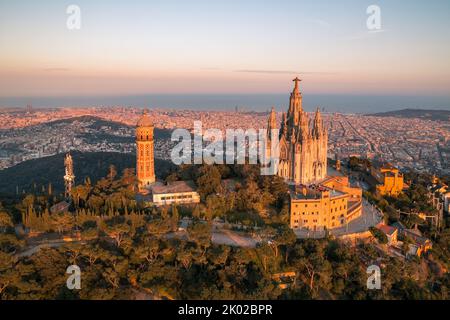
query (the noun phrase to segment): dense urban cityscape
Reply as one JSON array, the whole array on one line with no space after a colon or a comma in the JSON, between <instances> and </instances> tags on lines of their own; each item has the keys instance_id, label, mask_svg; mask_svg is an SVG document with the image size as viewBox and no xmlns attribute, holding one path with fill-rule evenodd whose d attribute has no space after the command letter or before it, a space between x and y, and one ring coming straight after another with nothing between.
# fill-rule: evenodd
<instances>
[{"instance_id":1,"label":"dense urban cityscape","mask_svg":"<svg viewBox=\"0 0 450 320\"><path fill-rule=\"evenodd\" d=\"M88 151L121 152L126 153L135 152L134 137L134 125L143 109L127 107L36 109L29 107L21 109L0 109L0 170L28 160L66 152L70 150ZM402 169L414 169L419 171L442 174L450 174L450 122L446 121L393 117L385 117L357 114L325 113L324 120L329 132L329 157L344 159L352 156L374 160L390 162ZM151 109L150 114L154 122L155 128L167 130L167 134L157 138L155 142L155 157L169 160L171 147L170 134L173 129L180 128L192 129L194 121L202 121L203 128L217 128L223 131L230 128L255 129L265 128L268 113L260 112L208 111ZM92 126L94 119L85 116L106 120L102 125ZM281 113L277 112L277 119L281 120ZM74 121L61 121L70 119Z\"/></svg>"},{"instance_id":2,"label":"dense urban cityscape","mask_svg":"<svg viewBox=\"0 0 450 320\"><path fill-rule=\"evenodd\" d=\"M450 1L388 1L270 0L73 1L0 0L0 256L0 314L29 315L110 317L107 311L122 319L133 317L133 312L182 319L287 319L312 312L317 318L327 316L326 312L362 319L373 309L381 317L404 318L423 310L422 318L445 312L450 294ZM386 307L376 305L381 300L397 300ZM146 300L124 306L123 300Z\"/></svg>"},{"instance_id":3,"label":"dense urban cityscape","mask_svg":"<svg viewBox=\"0 0 450 320\"><path fill-rule=\"evenodd\" d=\"M435 270L426 272L436 279L444 279L448 262L445 237L436 237L436 231L445 235L450 202L448 182L449 121L392 116L312 112L303 111L299 77L295 78L287 112L256 112L173 110L121 107L35 109L6 109L1 112L0 145L0 174L7 171L8 183L2 182L6 209L0 201L3 228L18 239L24 239L24 245L14 244L3 258L7 266L15 256L22 262L47 253L42 247L51 243L52 251L77 252L85 243L89 246L81 255L97 255L92 251L98 241L112 241L111 247L99 253L103 263L108 264L110 251L127 257L132 264L148 254L148 241L159 241L158 246L172 246L171 241L187 241L173 262L164 262L162 268L179 273L178 260L185 266L194 263L199 266L206 262L191 262L187 247L194 244L197 250L236 250L232 259L249 249L260 259L273 259L269 268L264 261L257 276L275 288L270 294L256 284L257 295L266 299L294 298L297 293L296 279L300 278L309 298L352 297L351 293L341 292L335 284L327 294L320 293L301 272L317 268L296 260L310 240L318 241L313 245L337 245L363 261L358 270L403 262L415 275L403 274L396 282L411 278L424 284L427 278L420 277L419 262L432 266ZM279 128L279 165L277 171L268 177L260 176L255 165L172 165L171 151L177 141L170 141L173 129L184 128L192 133L194 121L199 119L204 129L264 129L268 144L273 138L271 129ZM201 297L218 298L218 294L190 289L186 291L164 277L161 288L154 279L146 283L146 272L136 280L122 274L121 278L133 292L122 291L109 273L103 273L102 277L113 285L104 284L108 298L145 299L189 299ZM6 290L3 297L28 297L20 287L25 278L13 278L15 273L6 273L0 281ZM92 283L76 297L84 299L98 298L97 284ZM446 297L445 291L419 289L415 293L422 297ZM415 297L402 291L396 291L380 291L380 298ZM237 285L226 297L245 297ZM360 287L362 297L376 298L373 292ZM141 249L132 249L123 241L138 241ZM207 286L222 285L210 273ZM8 211L20 213L15 225ZM423 128L435 126L433 133L422 134ZM119 177L116 165L127 163ZM44 171L37 185L35 171ZM278 250L284 253L286 260L278 258ZM38 170L32 161L41 159ZM65 158L58 163L54 162L60 154ZM294 258L288 258L290 250L295 250ZM59 173L63 164L65 174ZM60 187L64 180L64 193ZM197 275L187 281L195 281Z\"/></svg>"}]
</instances>

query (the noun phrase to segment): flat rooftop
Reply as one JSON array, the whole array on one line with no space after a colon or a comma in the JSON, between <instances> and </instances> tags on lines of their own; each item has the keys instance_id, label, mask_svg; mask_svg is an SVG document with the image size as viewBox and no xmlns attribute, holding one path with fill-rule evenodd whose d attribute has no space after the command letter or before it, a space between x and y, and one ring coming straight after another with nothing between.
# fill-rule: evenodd
<instances>
[{"instance_id":1,"label":"flat rooftop","mask_svg":"<svg viewBox=\"0 0 450 320\"><path fill-rule=\"evenodd\" d=\"M312 200L316 199L318 200L322 198L322 193L326 191L330 193L330 197L336 197L341 196L346 194L334 189L319 185L305 186L295 186L291 185L289 189L292 199L297 200ZM306 190L306 194L303 193L303 188L307 189Z\"/></svg>"},{"instance_id":2,"label":"flat rooftop","mask_svg":"<svg viewBox=\"0 0 450 320\"><path fill-rule=\"evenodd\" d=\"M149 191L150 190L152 194L160 194L179 193L194 192L196 191L196 187L193 181L175 181L167 184L167 185L163 183L159 182L157 182L149 187Z\"/></svg>"}]
</instances>

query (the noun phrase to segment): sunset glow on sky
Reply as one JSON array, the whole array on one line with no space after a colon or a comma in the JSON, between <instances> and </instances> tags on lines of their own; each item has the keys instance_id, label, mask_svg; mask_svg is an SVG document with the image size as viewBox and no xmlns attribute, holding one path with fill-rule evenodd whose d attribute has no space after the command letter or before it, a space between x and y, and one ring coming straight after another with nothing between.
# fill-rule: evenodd
<instances>
[{"instance_id":1,"label":"sunset glow on sky","mask_svg":"<svg viewBox=\"0 0 450 320\"><path fill-rule=\"evenodd\" d=\"M0 0L0 97L21 96L39 96L165 93L278 93L287 91L286 81L298 75L304 79L302 87L305 92L339 94L397 94L448 95L450 87L450 1L379 1L375 3L381 8L382 28L381 32L371 32L366 28L367 8L373 1L174 1L30 1L6 1ZM81 8L82 30L67 30L66 25L66 7L75 3Z\"/></svg>"}]
</instances>

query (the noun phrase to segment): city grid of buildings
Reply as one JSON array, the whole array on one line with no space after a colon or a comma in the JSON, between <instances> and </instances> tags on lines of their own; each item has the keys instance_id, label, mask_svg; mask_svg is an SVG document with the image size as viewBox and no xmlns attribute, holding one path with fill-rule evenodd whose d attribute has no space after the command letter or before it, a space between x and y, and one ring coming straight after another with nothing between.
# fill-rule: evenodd
<instances>
[{"instance_id":1,"label":"city grid of buildings","mask_svg":"<svg viewBox=\"0 0 450 320\"><path fill-rule=\"evenodd\" d=\"M24 108L20 110L0 109L0 170L13 166L24 161L76 150L84 152L112 152L135 153L135 125L142 112L141 108L124 107L78 108L44 109ZM450 122L391 117L366 116L357 114L322 113L324 125L328 130L328 157L333 158L336 153L339 159L345 159L352 156L390 162L401 169L412 168L416 170L446 174L450 174ZM218 128L224 131L228 128L257 129L266 128L268 112L203 111L151 109L149 113L156 129L166 129L168 133L163 138L155 137L155 158L170 160L170 149L174 145L170 140L170 130L177 128L192 128L194 121L202 120L203 129ZM95 125L96 120L90 116L107 120L99 125ZM280 124L282 112L276 112L276 121ZM73 119L68 122L63 119Z\"/></svg>"}]
</instances>

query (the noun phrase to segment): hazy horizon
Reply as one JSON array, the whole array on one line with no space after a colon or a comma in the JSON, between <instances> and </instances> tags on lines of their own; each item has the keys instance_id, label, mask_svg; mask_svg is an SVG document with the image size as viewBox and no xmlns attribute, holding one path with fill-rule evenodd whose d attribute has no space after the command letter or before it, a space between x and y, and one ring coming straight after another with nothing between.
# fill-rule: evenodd
<instances>
[{"instance_id":1,"label":"hazy horizon","mask_svg":"<svg viewBox=\"0 0 450 320\"><path fill-rule=\"evenodd\" d=\"M217 110L234 110L237 106L239 110L252 111L265 111L274 106L276 110L283 111L287 108L289 92L284 93L260 94L170 94L120 95L72 97L68 96L56 97L18 97L0 98L0 108L19 108L31 105L35 108L76 107L106 107L110 106L137 107L143 107L168 109ZM303 103L305 110L312 111L319 107L329 112L358 113L371 113L391 111L405 109L450 110L450 96L399 96L361 95L311 94L307 95L303 94Z\"/></svg>"},{"instance_id":2,"label":"hazy horizon","mask_svg":"<svg viewBox=\"0 0 450 320\"><path fill-rule=\"evenodd\" d=\"M58 96L77 97L118 95L131 96L146 94L224 94L231 92L242 94L287 93L292 90L292 79L297 76L303 79L301 89L305 95L326 95L439 96L448 95L450 84L450 40L450 2L445 0L425 1L377 1L380 11L380 29L370 30L366 24L371 1L346 0L338 2L290 0L274 1L205 1L201 0L183 1L95 1L79 0L75 3L80 9L80 30L70 30L67 26L69 1L38 0L0 1L0 103L5 97ZM363 109L369 104L361 103Z\"/></svg>"}]
</instances>

